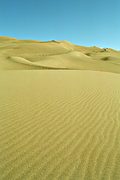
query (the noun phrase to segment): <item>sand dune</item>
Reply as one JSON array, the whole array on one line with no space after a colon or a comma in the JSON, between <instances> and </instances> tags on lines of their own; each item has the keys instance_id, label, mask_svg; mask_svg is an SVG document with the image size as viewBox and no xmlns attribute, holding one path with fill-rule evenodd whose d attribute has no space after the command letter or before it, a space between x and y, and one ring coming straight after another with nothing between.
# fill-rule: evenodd
<instances>
[{"instance_id":1,"label":"sand dune","mask_svg":"<svg viewBox=\"0 0 120 180\"><path fill-rule=\"evenodd\" d=\"M5 70L15 70L19 69L23 70L28 69L69 69L89 70L111 72L120 73L120 51L118 51L111 49L107 48L102 49L97 47L88 47L78 46L66 41L59 41L51 40L53 41L44 42L29 40L18 40L13 38L1 37L0 38L0 69Z\"/></svg>"},{"instance_id":2,"label":"sand dune","mask_svg":"<svg viewBox=\"0 0 120 180\"><path fill-rule=\"evenodd\" d=\"M19 179L26 180L35 179L58 180L88 180L119 180L120 178L120 124L120 75L111 73L107 73L87 71L6 71L2 71L0 74L1 91L0 96L1 103L0 104L1 113L0 120L0 174L1 180L15 180Z\"/></svg>"},{"instance_id":3,"label":"sand dune","mask_svg":"<svg viewBox=\"0 0 120 180\"><path fill-rule=\"evenodd\" d=\"M88 47L78 46L66 41L54 41L42 42L30 40L19 40L7 37L0 37L0 180L120 180L120 73L120 52L112 49L103 49L96 47Z\"/></svg>"}]
</instances>

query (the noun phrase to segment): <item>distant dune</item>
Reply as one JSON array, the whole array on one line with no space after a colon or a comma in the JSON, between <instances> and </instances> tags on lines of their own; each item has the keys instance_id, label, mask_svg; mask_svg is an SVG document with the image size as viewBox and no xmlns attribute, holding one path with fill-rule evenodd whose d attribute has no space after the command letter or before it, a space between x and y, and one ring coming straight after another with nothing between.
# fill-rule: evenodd
<instances>
[{"instance_id":1,"label":"distant dune","mask_svg":"<svg viewBox=\"0 0 120 180\"><path fill-rule=\"evenodd\" d=\"M12 38L0 37L0 180L120 180L120 73L120 52L112 49L103 49L96 47L84 47L75 45L65 41L53 41L43 42L28 40L19 40Z\"/></svg>"},{"instance_id":2,"label":"distant dune","mask_svg":"<svg viewBox=\"0 0 120 180\"><path fill-rule=\"evenodd\" d=\"M66 41L56 41L54 40L46 42L43 42L31 40L19 40L12 38L4 37L0 37L0 69L5 70L15 70L20 69L18 70L33 69L72 69L101 71L109 72L113 72L120 73L120 51L117 51L109 48L103 49L96 47L88 47L78 46Z\"/></svg>"}]
</instances>

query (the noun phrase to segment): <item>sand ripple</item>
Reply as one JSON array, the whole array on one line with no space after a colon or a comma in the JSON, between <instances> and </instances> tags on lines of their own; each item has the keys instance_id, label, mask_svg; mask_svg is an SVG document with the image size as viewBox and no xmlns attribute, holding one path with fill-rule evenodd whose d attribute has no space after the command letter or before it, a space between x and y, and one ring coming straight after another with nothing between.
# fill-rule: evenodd
<instances>
[{"instance_id":1,"label":"sand ripple","mask_svg":"<svg viewBox=\"0 0 120 180\"><path fill-rule=\"evenodd\" d=\"M18 71L0 72L0 82L1 86L0 95L0 179L3 180L82 180L120 180L120 94L120 75L112 73L107 73L87 71L45 71Z\"/></svg>"}]
</instances>

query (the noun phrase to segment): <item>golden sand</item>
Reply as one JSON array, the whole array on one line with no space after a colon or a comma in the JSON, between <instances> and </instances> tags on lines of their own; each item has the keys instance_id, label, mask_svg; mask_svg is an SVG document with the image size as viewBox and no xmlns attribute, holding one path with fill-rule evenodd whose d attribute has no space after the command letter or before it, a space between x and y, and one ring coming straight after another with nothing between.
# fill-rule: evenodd
<instances>
[{"instance_id":1,"label":"golden sand","mask_svg":"<svg viewBox=\"0 0 120 180\"><path fill-rule=\"evenodd\" d=\"M28 40L18 40L7 38L8 37L2 38L0 36L0 70L22 70L29 69L27 70L54 69L69 69L73 70L77 69L82 70L91 70L98 71L111 72L120 73L120 51L118 51L108 48L109 49L94 47L86 47L78 46L66 41L53 41L43 42Z\"/></svg>"},{"instance_id":2,"label":"golden sand","mask_svg":"<svg viewBox=\"0 0 120 180\"><path fill-rule=\"evenodd\" d=\"M22 62L26 61L25 58L25 54L18 59L17 52L12 51L8 46L9 51L3 50L2 51L0 59L1 66L0 77L0 180L120 180L120 82L119 65L112 64L110 69L109 60L103 63L108 63L108 67L106 66L102 70L107 72L106 67L112 71L118 73L95 71L95 66L91 66L92 70L38 70L31 70L27 67L34 67L34 66L26 64L26 70ZM15 53L14 58L9 55L9 61L5 58L8 52L12 54ZM15 56L17 60L16 64L13 63ZM39 61L32 59L31 62L35 63ZM20 54L24 48L19 50ZM62 63L66 59L61 59ZM79 60L84 63L84 59ZM60 43L58 42L48 42L51 43ZM12 69L14 69L9 71L5 69ZM84 52L85 48L81 47ZM118 58L115 63L118 63ZM20 67L20 61L22 65ZM51 46L47 49L49 50ZM36 55L36 50L34 49ZM113 52L113 50L108 51ZM114 53L119 53L115 51Z\"/></svg>"}]
</instances>

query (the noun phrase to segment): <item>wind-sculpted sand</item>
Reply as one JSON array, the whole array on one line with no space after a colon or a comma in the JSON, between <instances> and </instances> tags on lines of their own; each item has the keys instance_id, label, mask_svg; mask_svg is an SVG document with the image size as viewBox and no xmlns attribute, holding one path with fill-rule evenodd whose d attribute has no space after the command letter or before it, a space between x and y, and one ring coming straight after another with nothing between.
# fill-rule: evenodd
<instances>
[{"instance_id":1,"label":"wind-sculpted sand","mask_svg":"<svg viewBox=\"0 0 120 180\"><path fill-rule=\"evenodd\" d=\"M120 180L120 75L112 73L85 71L57 71L53 70L39 71L30 71L0 71L0 83L1 87L0 92L0 157L0 179L3 180L82 180Z\"/></svg>"},{"instance_id":2,"label":"wind-sculpted sand","mask_svg":"<svg viewBox=\"0 0 120 180\"><path fill-rule=\"evenodd\" d=\"M108 48L99 48L94 46L92 47L88 47L78 46L69 42L65 41L56 41L54 40L45 42L28 40L19 40L12 38L4 37L0 37L0 69L3 70L26 70L26 69L30 70L53 69L58 69L79 70L91 70L98 71L111 72L120 73L120 51L118 51Z\"/></svg>"},{"instance_id":3,"label":"wind-sculpted sand","mask_svg":"<svg viewBox=\"0 0 120 180\"><path fill-rule=\"evenodd\" d=\"M66 41L54 41L43 42L31 40L18 40L14 38L0 37L0 180L120 180L120 52L109 48L88 47L78 46Z\"/></svg>"}]
</instances>

